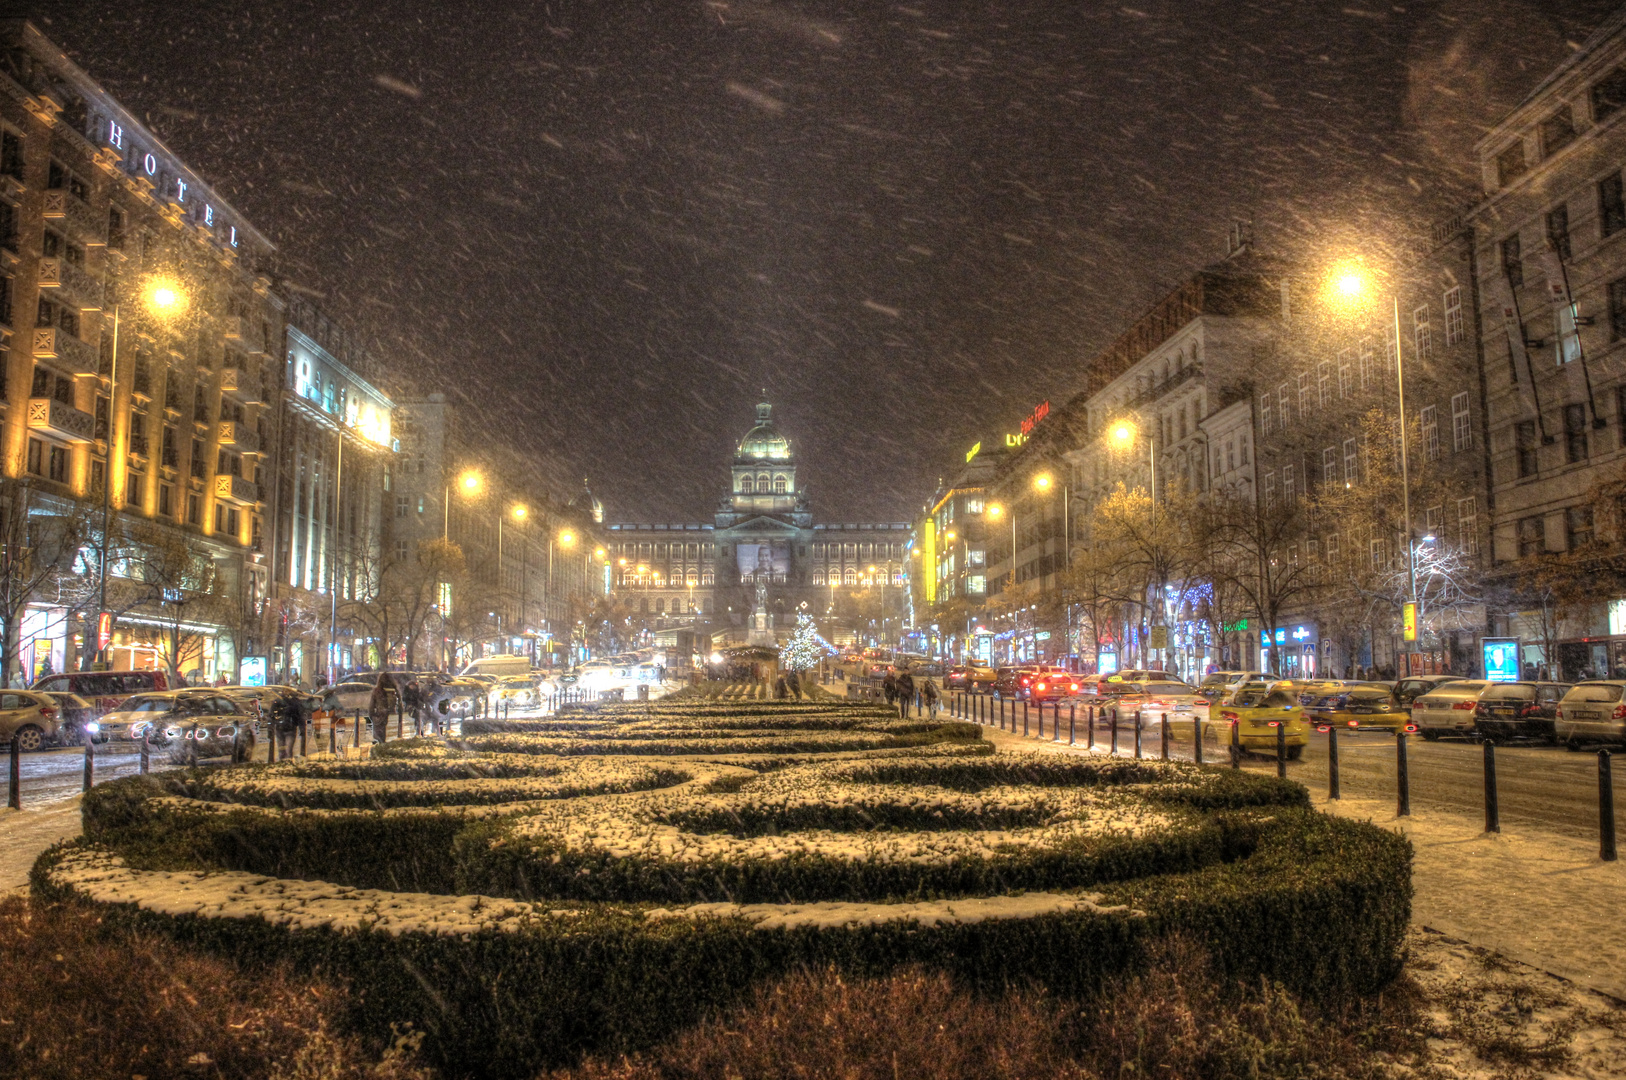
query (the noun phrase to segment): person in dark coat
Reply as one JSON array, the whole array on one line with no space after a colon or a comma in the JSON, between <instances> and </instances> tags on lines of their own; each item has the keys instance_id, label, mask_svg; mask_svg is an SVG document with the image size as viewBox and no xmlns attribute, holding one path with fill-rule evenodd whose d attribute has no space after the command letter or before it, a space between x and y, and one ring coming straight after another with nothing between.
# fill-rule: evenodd
<instances>
[{"instance_id":1,"label":"person in dark coat","mask_svg":"<svg viewBox=\"0 0 1626 1080\"><path fill-rule=\"evenodd\" d=\"M379 740L387 731L387 724L392 704L393 682L388 674L381 673L369 698L368 713L374 740Z\"/></svg>"},{"instance_id":2,"label":"person in dark coat","mask_svg":"<svg viewBox=\"0 0 1626 1080\"><path fill-rule=\"evenodd\" d=\"M898 674L897 681L897 694L901 709L902 715L907 716L910 709L914 702L915 688L913 676L906 670Z\"/></svg>"},{"instance_id":3,"label":"person in dark coat","mask_svg":"<svg viewBox=\"0 0 1626 1080\"><path fill-rule=\"evenodd\" d=\"M786 700L789 696L788 680L784 674L780 674L776 680L774 696L776 700Z\"/></svg>"},{"instance_id":4,"label":"person in dark coat","mask_svg":"<svg viewBox=\"0 0 1626 1080\"><path fill-rule=\"evenodd\" d=\"M929 717L934 718L937 710L940 697L939 689L931 678L927 675L921 685L921 695Z\"/></svg>"},{"instance_id":5,"label":"person in dark coat","mask_svg":"<svg viewBox=\"0 0 1626 1080\"><path fill-rule=\"evenodd\" d=\"M414 719L414 728L415 734L421 732L421 721L422 693L420 685L416 678L411 678L400 689L402 708Z\"/></svg>"},{"instance_id":6,"label":"person in dark coat","mask_svg":"<svg viewBox=\"0 0 1626 1080\"><path fill-rule=\"evenodd\" d=\"M295 743L303 717L298 696L292 693L285 693L280 695L272 708L271 724L273 737L277 740L278 758L282 760L294 757Z\"/></svg>"},{"instance_id":7,"label":"person in dark coat","mask_svg":"<svg viewBox=\"0 0 1626 1080\"><path fill-rule=\"evenodd\" d=\"M889 670L884 678L882 686L883 693L886 703L890 706L895 704L898 694L898 682L894 673Z\"/></svg>"},{"instance_id":8,"label":"person in dark coat","mask_svg":"<svg viewBox=\"0 0 1626 1080\"><path fill-rule=\"evenodd\" d=\"M787 675L786 679L788 686L795 698L799 701L803 699L803 693L801 683L802 673L792 669Z\"/></svg>"}]
</instances>

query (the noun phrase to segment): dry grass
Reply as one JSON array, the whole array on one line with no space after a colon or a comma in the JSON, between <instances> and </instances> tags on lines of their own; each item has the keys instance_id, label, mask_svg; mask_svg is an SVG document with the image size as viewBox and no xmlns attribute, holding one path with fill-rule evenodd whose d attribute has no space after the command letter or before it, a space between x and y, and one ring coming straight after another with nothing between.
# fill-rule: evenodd
<instances>
[{"instance_id":1,"label":"dry grass","mask_svg":"<svg viewBox=\"0 0 1626 1080\"><path fill-rule=\"evenodd\" d=\"M413 1064L414 1038L402 1039L381 1057L331 1030L325 1017L335 1011L343 991L280 971L246 972L161 939L114 929L89 910L7 897L0 906L0 1075L47 1080L132 1080L194 1077L230 1080L424 1080L431 1075Z\"/></svg>"},{"instance_id":2,"label":"dry grass","mask_svg":"<svg viewBox=\"0 0 1626 1080\"><path fill-rule=\"evenodd\" d=\"M1156 1077L1162 1080L1377 1080L1391 1075L1388 1063L1421 1049L1413 998L1405 987L1335 1018L1310 1017L1281 988L1227 989L1208 975L1205 957L1177 943L1163 950L1143 977L1124 981L1087 1009L1034 994L1011 993L995 1001L972 996L942 974L911 970L873 981L850 982L831 972L798 975L759 992L752 1002L641 1057L588 1061L550 1080L989 1080Z\"/></svg>"}]
</instances>

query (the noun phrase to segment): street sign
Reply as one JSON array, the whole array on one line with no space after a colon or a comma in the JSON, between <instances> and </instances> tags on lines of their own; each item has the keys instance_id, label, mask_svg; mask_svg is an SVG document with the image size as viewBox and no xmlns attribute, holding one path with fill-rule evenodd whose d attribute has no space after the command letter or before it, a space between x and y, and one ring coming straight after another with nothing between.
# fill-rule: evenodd
<instances>
[{"instance_id":1,"label":"street sign","mask_svg":"<svg viewBox=\"0 0 1626 1080\"><path fill-rule=\"evenodd\" d=\"M1417 612L1418 606L1416 602L1406 602L1403 606L1403 639L1408 642L1417 640Z\"/></svg>"},{"instance_id":2,"label":"street sign","mask_svg":"<svg viewBox=\"0 0 1626 1080\"><path fill-rule=\"evenodd\" d=\"M98 651L104 651L111 642L113 617L112 613L104 611L98 616Z\"/></svg>"},{"instance_id":3,"label":"street sign","mask_svg":"<svg viewBox=\"0 0 1626 1080\"><path fill-rule=\"evenodd\" d=\"M1041 631L1034 634L1036 640L1048 640L1051 636L1051 632L1047 631Z\"/></svg>"},{"instance_id":4,"label":"street sign","mask_svg":"<svg viewBox=\"0 0 1626 1080\"><path fill-rule=\"evenodd\" d=\"M1161 626L1153 626L1150 631L1150 647L1154 649L1164 649L1168 648L1168 627L1159 625Z\"/></svg>"}]
</instances>

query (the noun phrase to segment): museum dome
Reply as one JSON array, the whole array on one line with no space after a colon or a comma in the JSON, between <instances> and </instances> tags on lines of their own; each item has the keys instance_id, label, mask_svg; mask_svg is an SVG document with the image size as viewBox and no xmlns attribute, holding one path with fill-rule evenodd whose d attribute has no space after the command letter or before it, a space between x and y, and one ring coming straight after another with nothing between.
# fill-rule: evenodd
<instances>
[{"instance_id":1,"label":"museum dome","mask_svg":"<svg viewBox=\"0 0 1626 1080\"><path fill-rule=\"evenodd\" d=\"M738 446L737 459L751 461L788 461L791 456L790 442L774 425L771 418L771 405L765 401L757 405L757 424L743 437Z\"/></svg>"}]
</instances>

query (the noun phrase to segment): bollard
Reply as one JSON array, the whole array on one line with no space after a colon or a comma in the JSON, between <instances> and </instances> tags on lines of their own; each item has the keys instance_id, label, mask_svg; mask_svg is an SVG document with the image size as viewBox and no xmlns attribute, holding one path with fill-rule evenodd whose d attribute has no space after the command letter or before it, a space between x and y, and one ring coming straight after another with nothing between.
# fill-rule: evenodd
<instances>
[{"instance_id":1,"label":"bollard","mask_svg":"<svg viewBox=\"0 0 1626 1080\"><path fill-rule=\"evenodd\" d=\"M241 738L242 723L234 724L233 731L232 752L231 759L232 763L237 764L242 761Z\"/></svg>"},{"instance_id":2,"label":"bollard","mask_svg":"<svg viewBox=\"0 0 1626 1080\"><path fill-rule=\"evenodd\" d=\"M1233 769L1240 769L1242 750L1240 742L1240 720L1236 719L1231 722L1230 756Z\"/></svg>"},{"instance_id":3,"label":"bollard","mask_svg":"<svg viewBox=\"0 0 1626 1080\"><path fill-rule=\"evenodd\" d=\"M1599 750L1598 757L1600 832L1600 858L1604 861L1617 861L1615 818L1612 783L1611 754L1606 750ZM13 784L17 783L13 772Z\"/></svg>"},{"instance_id":4,"label":"bollard","mask_svg":"<svg viewBox=\"0 0 1626 1080\"><path fill-rule=\"evenodd\" d=\"M1095 742L1096 724L1096 706L1089 705L1087 715L1087 749L1093 751Z\"/></svg>"},{"instance_id":5,"label":"bollard","mask_svg":"<svg viewBox=\"0 0 1626 1080\"><path fill-rule=\"evenodd\" d=\"M1329 790L1328 799L1333 800L1341 799L1340 790L1339 764L1338 753L1338 730L1336 726L1329 726L1328 731L1329 744L1328 748L1329 774Z\"/></svg>"},{"instance_id":6,"label":"bollard","mask_svg":"<svg viewBox=\"0 0 1626 1080\"><path fill-rule=\"evenodd\" d=\"M20 737L14 734L9 747L9 772L8 805L11 809L21 810L20 791Z\"/></svg>"},{"instance_id":7,"label":"bollard","mask_svg":"<svg viewBox=\"0 0 1626 1080\"><path fill-rule=\"evenodd\" d=\"M276 722L274 719L269 732L270 737L268 741L268 764L274 764L277 759L279 736ZM147 750L147 739L144 732L143 741L143 772L146 772Z\"/></svg>"},{"instance_id":8,"label":"bollard","mask_svg":"<svg viewBox=\"0 0 1626 1080\"><path fill-rule=\"evenodd\" d=\"M1029 730L1029 702L1025 698L1022 703L1022 733L1024 737L1028 737L1030 733Z\"/></svg>"},{"instance_id":9,"label":"bollard","mask_svg":"<svg viewBox=\"0 0 1626 1080\"><path fill-rule=\"evenodd\" d=\"M1060 742L1060 704L1059 700L1054 706L1055 710L1053 720L1053 733L1052 742ZM1071 716L1072 704L1069 702L1070 718L1070 730L1071 728Z\"/></svg>"},{"instance_id":10,"label":"bollard","mask_svg":"<svg viewBox=\"0 0 1626 1080\"><path fill-rule=\"evenodd\" d=\"M1277 729L1277 772L1279 778L1286 778L1286 721L1276 721L1275 725Z\"/></svg>"},{"instance_id":11,"label":"bollard","mask_svg":"<svg viewBox=\"0 0 1626 1080\"><path fill-rule=\"evenodd\" d=\"M1135 720L1134 743L1134 759L1139 760L1142 756L1143 711L1137 708L1134 713Z\"/></svg>"},{"instance_id":12,"label":"bollard","mask_svg":"<svg viewBox=\"0 0 1626 1080\"><path fill-rule=\"evenodd\" d=\"M1409 789L1409 776L1407 758L1407 733L1397 731L1396 738L1398 798L1397 805L1397 816L1410 816Z\"/></svg>"},{"instance_id":13,"label":"bollard","mask_svg":"<svg viewBox=\"0 0 1626 1080\"><path fill-rule=\"evenodd\" d=\"M307 756L307 722L302 714L299 725L299 745L298 756L303 757Z\"/></svg>"},{"instance_id":14,"label":"bollard","mask_svg":"<svg viewBox=\"0 0 1626 1080\"><path fill-rule=\"evenodd\" d=\"M1115 704L1112 708L1112 713L1110 723L1110 756L1116 756L1118 747L1118 731L1119 709Z\"/></svg>"},{"instance_id":15,"label":"bollard","mask_svg":"<svg viewBox=\"0 0 1626 1080\"><path fill-rule=\"evenodd\" d=\"M1168 715L1166 711L1161 714L1160 732L1161 738L1161 760L1166 761L1170 759L1170 735Z\"/></svg>"},{"instance_id":16,"label":"bollard","mask_svg":"<svg viewBox=\"0 0 1626 1080\"><path fill-rule=\"evenodd\" d=\"M94 740L87 731L86 736L83 770L83 792L89 792L94 782Z\"/></svg>"},{"instance_id":17,"label":"bollard","mask_svg":"<svg viewBox=\"0 0 1626 1080\"><path fill-rule=\"evenodd\" d=\"M1069 703L1069 745L1076 745L1075 733L1076 729L1076 703Z\"/></svg>"},{"instance_id":18,"label":"bollard","mask_svg":"<svg viewBox=\"0 0 1626 1080\"><path fill-rule=\"evenodd\" d=\"M329 753L336 757L337 753L336 724L335 717L329 716Z\"/></svg>"},{"instance_id":19,"label":"bollard","mask_svg":"<svg viewBox=\"0 0 1626 1080\"><path fill-rule=\"evenodd\" d=\"M1500 832L1499 815L1499 803L1494 752L1495 744L1487 738L1483 743L1484 789L1485 801L1485 832Z\"/></svg>"}]
</instances>

